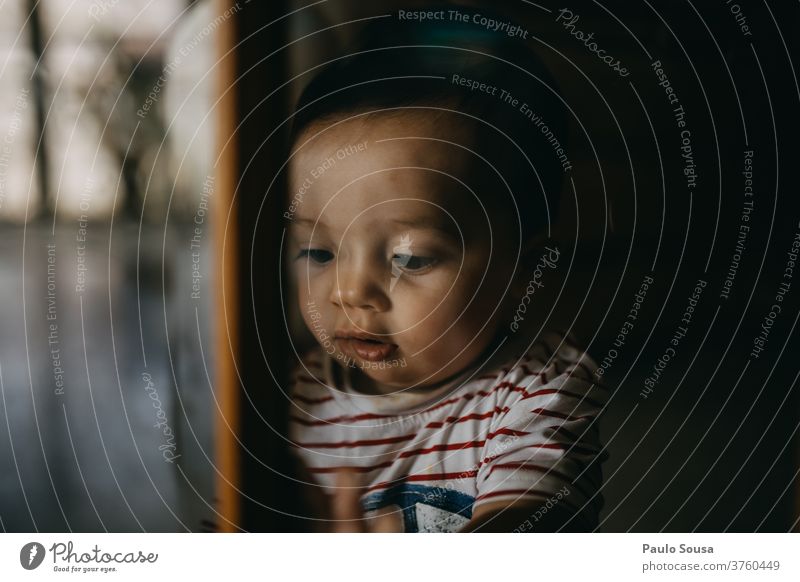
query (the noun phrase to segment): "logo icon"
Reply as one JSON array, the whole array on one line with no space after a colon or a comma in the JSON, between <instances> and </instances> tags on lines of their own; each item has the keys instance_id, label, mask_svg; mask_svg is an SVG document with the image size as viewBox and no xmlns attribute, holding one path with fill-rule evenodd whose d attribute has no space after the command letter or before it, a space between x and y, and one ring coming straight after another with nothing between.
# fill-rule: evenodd
<instances>
[{"instance_id":1,"label":"logo icon","mask_svg":"<svg viewBox=\"0 0 800 582\"><path fill-rule=\"evenodd\" d=\"M20 552L20 562L23 568L27 570L32 570L40 566L44 559L46 554L44 546L42 544L35 542L29 542L23 546Z\"/></svg>"}]
</instances>

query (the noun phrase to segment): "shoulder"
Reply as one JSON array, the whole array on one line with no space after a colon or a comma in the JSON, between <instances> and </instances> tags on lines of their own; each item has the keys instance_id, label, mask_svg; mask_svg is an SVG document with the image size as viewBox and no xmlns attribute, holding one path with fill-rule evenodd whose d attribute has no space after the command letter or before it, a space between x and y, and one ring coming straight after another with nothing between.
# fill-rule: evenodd
<instances>
[{"instance_id":1,"label":"shoulder","mask_svg":"<svg viewBox=\"0 0 800 582\"><path fill-rule=\"evenodd\" d=\"M596 366L593 360L579 345L573 336L558 332L545 332L526 348L519 350L505 361L494 373L494 385L509 388L503 391L506 406L520 401L549 396L552 398L577 395L584 397L597 406L602 407L606 399L607 389L596 382L593 373Z\"/></svg>"}]
</instances>

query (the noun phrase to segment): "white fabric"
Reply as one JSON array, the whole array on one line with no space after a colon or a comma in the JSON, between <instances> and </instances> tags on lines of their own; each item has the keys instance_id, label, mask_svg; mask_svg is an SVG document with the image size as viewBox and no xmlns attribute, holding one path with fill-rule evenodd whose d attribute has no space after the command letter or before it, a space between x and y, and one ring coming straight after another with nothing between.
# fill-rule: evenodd
<instances>
[{"instance_id":1,"label":"white fabric","mask_svg":"<svg viewBox=\"0 0 800 582\"><path fill-rule=\"evenodd\" d=\"M350 387L346 372L319 349L310 352L293 374L290 413L290 437L306 467L319 483L331 487L337 467L355 468L362 475L366 489L362 502L366 511L395 506L403 515L405 531L452 531L459 528L482 503L499 501L510 502L523 497L560 504L594 517L601 506L599 465L603 458L595 419L607 400L607 389L592 383L593 361L559 334L546 334L521 355L510 356L490 373L472 369L431 393L402 394L394 398L360 395ZM454 518L443 517L443 512L454 514ZM437 510L420 509L420 504Z\"/></svg>"}]
</instances>

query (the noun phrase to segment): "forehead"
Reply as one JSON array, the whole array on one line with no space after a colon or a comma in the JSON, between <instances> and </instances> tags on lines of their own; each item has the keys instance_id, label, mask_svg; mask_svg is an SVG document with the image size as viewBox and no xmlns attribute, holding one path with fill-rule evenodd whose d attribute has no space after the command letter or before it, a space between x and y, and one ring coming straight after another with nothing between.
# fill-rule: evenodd
<instances>
[{"instance_id":1,"label":"forehead","mask_svg":"<svg viewBox=\"0 0 800 582\"><path fill-rule=\"evenodd\" d=\"M473 162L467 148L471 147L469 133L451 121L445 120L433 113L404 113L399 115L382 115L360 116L347 120L313 125L299 137L290 167L290 196L302 198L303 214L327 212L331 205L348 207L350 211L362 211L372 207L389 206L418 201L417 209L423 211L441 207L450 211L458 211L474 205L480 206L470 188L474 188L467 170Z\"/></svg>"}]
</instances>

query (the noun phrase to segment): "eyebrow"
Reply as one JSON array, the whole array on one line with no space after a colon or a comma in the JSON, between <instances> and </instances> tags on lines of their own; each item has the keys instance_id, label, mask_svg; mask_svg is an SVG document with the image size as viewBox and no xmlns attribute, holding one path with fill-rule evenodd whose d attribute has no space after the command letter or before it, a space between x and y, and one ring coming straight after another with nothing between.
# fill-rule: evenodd
<instances>
[{"instance_id":1,"label":"eyebrow","mask_svg":"<svg viewBox=\"0 0 800 582\"><path fill-rule=\"evenodd\" d=\"M461 240L462 236L457 229L443 223L437 219L429 217L417 217L415 218L392 218L388 220L393 224L419 230L419 229L434 230L448 237L457 241ZM323 229L328 227L321 219L313 219L297 217L292 221L299 225L314 227L318 229Z\"/></svg>"},{"instance_id":2,"label":"eyebrow","mask_svg":"<svg viewBox=\"0 0 800 582\"><path fill-rule=\"evenodd\" d=\"M460 240L459 231L448 224L443 224L442 221L428 217L419 217L412 219L393 218L389 220L396 225L404 226L415 229L423 229L434 230L456 240Z\"/></svg>"},{"instance_id":3,"label":"eyebrow","mask_svg":"<svg viewBox=\"0 0 800 582\"><path fill-rule=\"evenodd\" d=\"M293 218L292 223L306 225L314 227L327 227L324 221L320 219L315 219L317 220L306 218L297 218Z\"/></svg>"}]
</instances>

